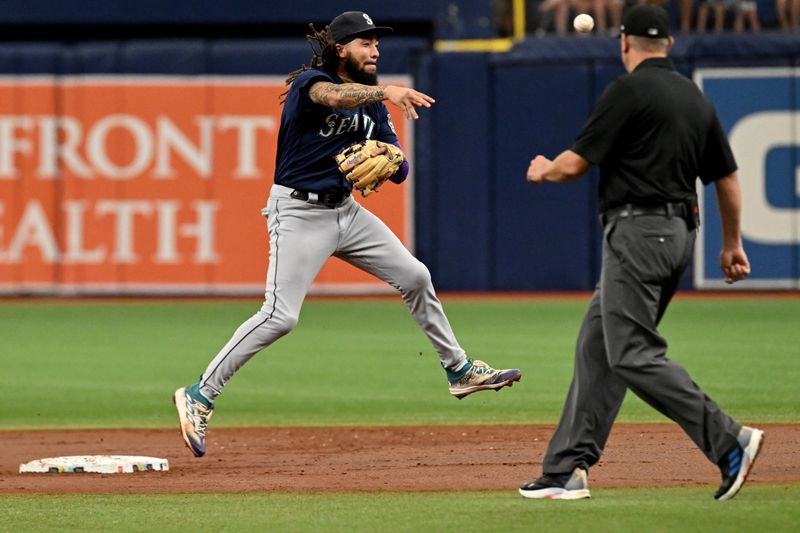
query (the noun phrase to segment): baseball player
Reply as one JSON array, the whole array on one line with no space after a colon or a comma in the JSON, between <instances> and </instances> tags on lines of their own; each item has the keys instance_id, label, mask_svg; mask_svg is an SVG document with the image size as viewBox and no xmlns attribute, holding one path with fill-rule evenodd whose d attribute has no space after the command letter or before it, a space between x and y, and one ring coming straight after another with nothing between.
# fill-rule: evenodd
<instances>
[{"instance_id":1,"label":"baseball player","mask_svg":"<svg viewBox=\"0 0 800 533\"><path fill-rule=\"evenodd\" d=\"M564 182L579 178L593 163L600 166L599 197L604 236L600 279L579 333L575 357L575 371L559 425L549 443L543 463L543 476L521 486L519 492L527 498L576 499L589 497L587 470L598 462L627 389L680 425L706 456L721 469L722 482L714 497L719 500L733 499L742 486L761 448L763 431L742 425L729 416L693 381L683 367L667 357L667 342L656 329L692 256L698 222L695 183L698 175L704 184L714 183L722 222L724 243L719 262L730 284L742 279L751 271L740 234L740 193L734 157L712 105L692 82L678 74L667 55L673 41L669 35L670 21L667 12L657 5L637 5L623 14L620 41L622 62L629 74L614 81L603 93L574 145L552 161L540 155L531 161L527 176L529 183Z\"/></svg>"},{"instance_id":2,"label":"baseball player","mask_svg":"<svg viewBox=\"0 0 800 533\"><path fill-rule=\"evenodd\" d=\"M409 170L383 100L401 108L408 119L418 119L417 108L432 106L434 98L410 88L377 84L378 39L393 29L376 25L365 12L345 12L333 19L330 25L308 37L313 53L310 67L305 66L289 74L279 132L275 178L265 210L270 237L270 255L264 303L259 312L241 325L208 366L197 384L180 388L173 394L184 440L196 457L206 453L205 433L215 400L233 374L255 354L295 328L302 304L314 278L329 257L335 256L381 279L398 290L414 318L432 343L446 372L450 393L460 399L474 392L510 386L522 377L518 369L497 370L480 361L469 359L457 341L432 286L430 274L380 219L364 208L350 196L354 187L365 196L378 188L387 179L401 184Z\"/></svg>"}]
</instances>

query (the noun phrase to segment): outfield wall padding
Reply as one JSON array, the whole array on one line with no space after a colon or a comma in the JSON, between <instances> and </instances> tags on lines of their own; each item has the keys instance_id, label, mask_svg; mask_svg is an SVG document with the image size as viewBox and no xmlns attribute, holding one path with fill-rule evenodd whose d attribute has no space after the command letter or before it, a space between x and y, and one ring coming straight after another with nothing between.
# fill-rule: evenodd
<instances>
[{"instance_id":1,"label":"outfield wall padding","mask_svg":"<svg viewBox=\"0 0 800 533\"><path fill-rule=\"evenodd\" d=\"M624 73L618 57L619 41L594 37L533 39L518 44L508 53L434 53L425 39L397 37L381 43L381 74L408 74L416 87L438 99L433 109L420 111L420 120L413 125L413 183L414 231L408 242L430 269L438 288L446 290L588 290L594 287L599 269L600 235L596 210L596 171L574 184L531 187L524 178L530 159L539 152L551 158L571 144L601 92L611 80ZM49 43L3 44L0 48L0 73L8 87L42 76L57 87L60 79L84 75L159 76L213 77L276 76L279 80L310 57L304 40L241 40L219 41L198 39L65 44ZM690 77L700 69L729 69L747 74L755 69L794 69L800 57L800 36L767 33L759 36L678 36L673 55L677 68ZM13 219L12 196L4 197L5 212L0 215L0 261L8 247ZM788 287L800 279L797 243L789 242L786 254ZM787 210L799 206L796 179L777 203ZM12 115L15 104L25 105L25 90L12 90L3 114ZM797 112L799 96L779 111ZM787 164L796 169L796 148ZM682 285L692 286L692 268ZM733 98L746 103L746 93ZM207 292L215 292L212 279Z\"/></svg>"}]
</instances>

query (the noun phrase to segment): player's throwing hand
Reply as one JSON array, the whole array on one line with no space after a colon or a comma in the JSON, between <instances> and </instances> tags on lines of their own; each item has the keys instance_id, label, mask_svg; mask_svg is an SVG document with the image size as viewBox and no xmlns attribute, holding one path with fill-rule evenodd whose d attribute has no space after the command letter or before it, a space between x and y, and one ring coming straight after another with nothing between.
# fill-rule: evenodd
<instances>
[{"instance_id":1,"label":"player's throwing hand","mask_svg":"<svg viewBox=\"0 0 800 533\"><path fill-rule=\"evenodd\" d=\"M384 93L387 99L393 104L403 110L406 118L415 120L419 118L415 108L420 107L430 108L431 104L435 103L435 99L425 94L407 87L388 85L384 87Z\"/></svg>"}]
</instances>

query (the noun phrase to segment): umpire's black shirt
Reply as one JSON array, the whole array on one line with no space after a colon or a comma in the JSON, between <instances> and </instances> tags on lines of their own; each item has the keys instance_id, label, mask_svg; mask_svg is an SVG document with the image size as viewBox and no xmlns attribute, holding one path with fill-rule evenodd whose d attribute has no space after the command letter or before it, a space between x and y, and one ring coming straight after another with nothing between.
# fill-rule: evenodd
<instances>
[{"instance_id":1,"label":"umpire's black shirt","mask_svg":"<svg viewBox=\"0 0 800 533\"><path fill-rule=\"evenodd\" d=\"M699 176L705 185L737 170L733 155L713 107L693 82L676 72L671 59L658 57L644 60L632 72L617 79L609 85L597 102L591 115L571 150L600 168L599 195L599 212L628 203L645 206L684 201L695 196L695 180Z\"/></svg>"}]
</instances>

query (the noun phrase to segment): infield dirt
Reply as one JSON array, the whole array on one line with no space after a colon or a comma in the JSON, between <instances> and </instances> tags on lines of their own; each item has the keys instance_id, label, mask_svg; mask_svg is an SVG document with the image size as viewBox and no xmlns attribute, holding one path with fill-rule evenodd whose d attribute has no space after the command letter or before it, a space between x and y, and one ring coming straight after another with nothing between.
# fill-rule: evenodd
<instances>
[{"instance_id":1,"label":"infield dirt","mask_svg":"<svg viewBox=\"0 0 800 533\"><path fill-rule=\"evenodd\" d=\"M184 445L178 430L127 429L38 431L0 431L0 494L60 493L279 492L325 492L436 491L498 489L514 490L521 483L540 475L541 460L553 426L501 426L361 427L209 429L207 456L195 459ZM707 485L711 494L719 481L719 472L679 429L670 424L644 425L617 425L613 430L602 461L590 471L590 487L682 486ZM43 457L89 454L144 455L168 458L171 471L130 474L18 474L19 464ZM800 425L757 425L766 431L765 447L750 477L750 483L800 483Z\"/></svg>"}]
</instances>

